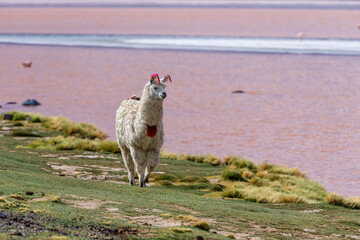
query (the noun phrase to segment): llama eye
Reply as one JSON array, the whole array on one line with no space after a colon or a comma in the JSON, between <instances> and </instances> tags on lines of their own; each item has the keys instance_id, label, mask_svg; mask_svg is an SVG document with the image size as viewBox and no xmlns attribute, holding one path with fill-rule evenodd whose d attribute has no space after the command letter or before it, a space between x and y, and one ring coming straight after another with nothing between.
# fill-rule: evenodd
<instances>
[{"instance_id":1,"label":"llama eye","mask_svg":"<svg viewBox=\"0 0 360 240\"><path fill-rule=\"evenodd\" d=\"M155 87L152 89L156 90L159 88Z\"/></svg>"}]
</instances>

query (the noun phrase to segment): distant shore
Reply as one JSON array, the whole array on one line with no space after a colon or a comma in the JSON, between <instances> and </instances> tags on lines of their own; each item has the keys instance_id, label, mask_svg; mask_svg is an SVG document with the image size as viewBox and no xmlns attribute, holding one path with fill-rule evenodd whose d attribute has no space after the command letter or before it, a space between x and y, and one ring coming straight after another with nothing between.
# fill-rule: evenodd
<instances>
[{"instance_id":1,"label":"distant shore","mask_svg":"<svg viewBox=\"0 0 360 240\"><path fill-rule=\"evenodd\" d=\"M278 1L203 1L157 1L153 2L149 1L143 1L124 1L120 2L114 1L74 1L70 2L58 1L49 2L41 1L18 1L14 2L0 1L0 7L18 7L23 8L23 7L60 8L116 8L227 8L234 9L232 8L247 9L331 9L354 10L360 10L360 3L355 1Z\"/></svg>"},{"instance_id":2,"label":"distant shore","mask_svg":"<svg viewBox=\"0 0 360 240\"><path fill-rule=\"evenodd\" d=\"M0 23L0 33L29 33L34 34L38 33L53 34L99 34L150 35L199 36L265 37L295 38L299 32L303 33L305 39L313 38L360 39L359 21L360 11L341 10L267 9L215 8L149 8L91 8L87 7L69 8L56 7L50 8L33 7L29 8L23 7L0 7L0 15L2 19Z\"/></svg>"}]
</instances>

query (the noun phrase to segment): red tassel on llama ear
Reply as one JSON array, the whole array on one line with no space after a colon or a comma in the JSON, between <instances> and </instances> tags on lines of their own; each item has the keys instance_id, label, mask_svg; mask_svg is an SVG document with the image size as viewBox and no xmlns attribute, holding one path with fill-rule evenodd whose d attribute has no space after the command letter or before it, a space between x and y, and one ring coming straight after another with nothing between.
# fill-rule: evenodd
<instances>
[{"instance_id":1,"label":"red tassel on llama ear","mask_svg":"<svg viewBox=\"0 0 360 240\"><path fill-rule=\"evenodd\" d=\"M160 84L160 80L159 75L155 73L156 74L152 74L150 77L150 82L152 79L153 81L156 76L157 79L159 84Z\"/></svg>"},{"instance_id":2,"label":"red tassel on llama ear","mask_svg":"<svg viewBox=\"0 0 360 240\"><path fill-rule=\"evenodd\" d=\"M170 75L167 75L165 76L161 79L162 84L163 83L164 83L169 80L171 83L172 81Z\"/></svg>"}]
</instances>

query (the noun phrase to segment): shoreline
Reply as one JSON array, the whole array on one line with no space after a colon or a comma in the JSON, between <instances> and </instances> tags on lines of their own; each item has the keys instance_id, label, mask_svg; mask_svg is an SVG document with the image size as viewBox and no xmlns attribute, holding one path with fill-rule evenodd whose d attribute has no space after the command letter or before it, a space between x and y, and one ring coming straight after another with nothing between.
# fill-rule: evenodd
<instances>
[{"instance_id":1,"label":"shoreline","mask_svg":"<svg viewBox=\"0 0 360 240\"><path fill-rule=\"evenodd\" d=\"M250 1L223 3L210 3L206 2L204 3L198 2L194 3L180 2L162 2L150 3L138 1L139 2L131 3L102 2L74 3L65 3L61 2L57 3L42 3L38 2L32 3L25 2L15 3L0 3L0 8L163 8L168 9L172 8L179 9L235 9L271 9L294 10L298 9L319 10L360 10L360 3L353 1L342 2L326 1L309 2L305 1L301 2L295 1L296 2L288 1L256 1L252 2Z\"/></svg>"}]
</instances>

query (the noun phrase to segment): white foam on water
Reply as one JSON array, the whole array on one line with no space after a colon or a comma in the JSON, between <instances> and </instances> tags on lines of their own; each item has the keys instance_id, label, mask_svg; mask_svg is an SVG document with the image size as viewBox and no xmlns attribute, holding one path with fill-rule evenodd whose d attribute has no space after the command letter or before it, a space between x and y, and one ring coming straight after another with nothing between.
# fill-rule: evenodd
<instances>
[{"instance_id":1,"label":"white foam on water","mask_svg":"<svg viewBox=\"0 0 360 240\"><path fill-rule=\"evenodd\" d=\"M239 52L270 53L310 54L348 55L360 55L360 40L334 39L308 39L286 38L251 38L229 37L201 37L159 36L143 36L121 35L70 35L40 34L0 34L0 43L42 45L72 46L87 47L107 47L130 48L153 49L176 50L218 51Z\"/></svg>"}]
</instances>

